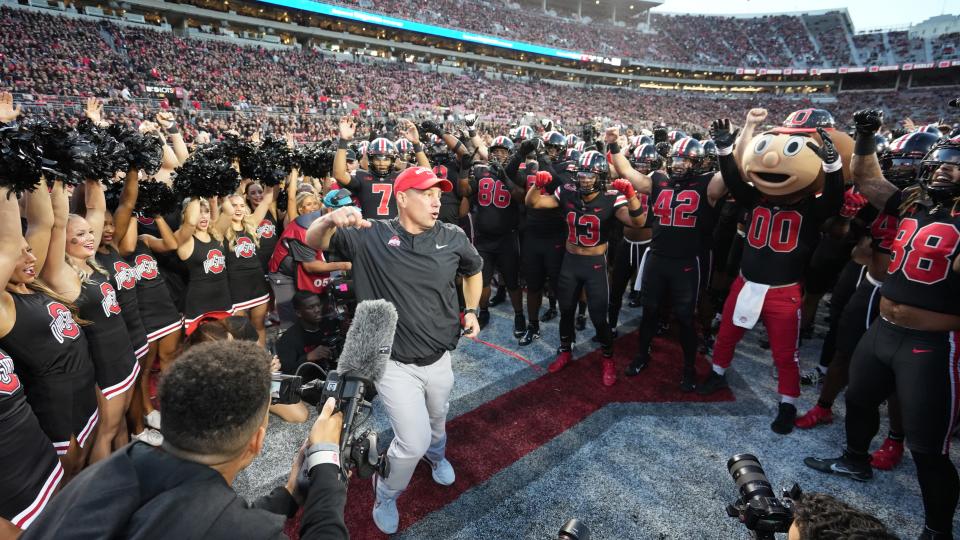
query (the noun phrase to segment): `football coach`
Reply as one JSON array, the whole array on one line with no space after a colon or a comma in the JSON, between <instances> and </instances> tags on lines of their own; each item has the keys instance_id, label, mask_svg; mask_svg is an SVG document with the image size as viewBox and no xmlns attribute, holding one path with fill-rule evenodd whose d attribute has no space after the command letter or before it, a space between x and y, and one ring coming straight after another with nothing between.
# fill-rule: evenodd
<instances>
[{"instance_id":1,"label":"football coach","mask_svg":"<svg viewBox=\"0 0 960 540\"><path fill-rule=\"evenodd\" d=\"M463 334L477 336L479 329L476 313L482 286L482 260L460 227L438 221L442 193L452 191L449 180L437 178L428 167L410 167L397 177L393 186L399 217L389 220L366 220L354 206L339 209L315 221L307 231L306 242L314 249L334 251L353 264L353 275L357 300L386 299L395 305L399 316L391 358L382 377L376 384L394 432L394 438L387 452L391 468L388 478L374 477L376 497L372 516L378 528L388 534L396 532L400 523L396 500L407 486L419 461L424 457L431 467L433 479L440 485L451 485L455 479L453 467L445 456L446 437L445 424L449 405L448 400L454 381L450 353L456 346L461 334L456 277L461 276L466 309L463 318Z\"/></svg>"}]
</instances>

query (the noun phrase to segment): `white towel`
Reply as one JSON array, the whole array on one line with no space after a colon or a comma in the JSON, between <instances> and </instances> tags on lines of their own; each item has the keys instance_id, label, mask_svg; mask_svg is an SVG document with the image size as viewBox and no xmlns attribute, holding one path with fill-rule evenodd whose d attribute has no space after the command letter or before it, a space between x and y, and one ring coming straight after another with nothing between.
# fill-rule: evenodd
<instances>
[{"instance_id":1,"label":"white towel","mask_svg":"<svg viewBox=\"0 0 960 540\"><path fill-rule=\"evenodd\" d=\"M761 313L766 293L770 287L769 285L750 282L745 280L743 287L737 297L737 301L733 315L733 323L737 326L747 329L752 329L758 320Z\"/></svg>"},{"instance_id":2,"label":"white towel","mask_svg":"<svg viewBox=\"0 0 960 540\"><path fill-rule=\"evenodd\" d=\"M648 248L643 254L639 263L634 288L635 291L641 291L642 284L642 280L643 272L647 258L651 251L652 250Z\"/></svg>"}]
</instances>

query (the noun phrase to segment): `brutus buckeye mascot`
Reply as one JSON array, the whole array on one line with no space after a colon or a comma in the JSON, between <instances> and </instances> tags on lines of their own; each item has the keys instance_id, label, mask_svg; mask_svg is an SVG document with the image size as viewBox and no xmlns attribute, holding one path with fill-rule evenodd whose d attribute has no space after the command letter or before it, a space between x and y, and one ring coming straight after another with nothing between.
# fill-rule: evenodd
<instances>
[{"instance_id":1,"label":"brutus buckeye mascot","mask_svg":"<svg viewBox=\"0 0 960 540\"><path fill-rule=\"evenodd\" d=\"M778 373L778 388L781 398L778 413L771 425L773 431L784 435L792 431L796 415L795 401L800 392L799 369L797 354L802 292L801 281L808 261L819 240L823 222L837 214L842 204L844 186L842 153L849 157L853 141L844 134L815 123L830 117L808 109L799 119L795 112L788 119L787 126L758 134L750 140L741 139L741 165L737 164L733 154L737 133L732 132L729 119L715 121L711 127L712 139L716 142L723 180L739 204L751 213L744 245L740 274L733 283L723 310L722 321L715 343L712 372L698 388L700 394L709 394L727 387L724 371L731 365L736 344L761 318L769 334L771 350ZM757 110L750 113L756 124Z\"/></svg>"}]
</instances>

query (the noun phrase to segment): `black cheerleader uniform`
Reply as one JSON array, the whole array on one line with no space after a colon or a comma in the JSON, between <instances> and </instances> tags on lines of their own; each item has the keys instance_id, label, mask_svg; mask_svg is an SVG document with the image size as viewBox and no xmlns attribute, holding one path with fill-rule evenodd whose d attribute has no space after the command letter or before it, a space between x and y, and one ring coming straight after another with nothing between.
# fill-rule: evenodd
<instances>
[{"instance_id":1,"label":"black cheerleader uniform","mask_svg":"<svg viewBox=\"0 0 960 540\"><path fill-rule=\"evenodd\" d=\"M257 249L257 256L260 262L263 274L266 275L268 271L269 262L283 230L282 225L277 222L271 211L268 211L263 219L258 225L256 231L259 242L259 246Z\"/></svg>"},{"instance_id":2,"label":"black cheerleader uniform","mask_svg":"<svg viewBox=\"0 0 960 540\"><path fill-rule=\"evenodd\" d=\"M121 314L126 325L128 334L137 359L143 358L148 353L148 345L146 333L140 314L137 293L137 274L136 269L123 259L113 247L108 245L106 253L97 252L96 261L110 273L110 281L116 291L121 310Z\"/></svg>"},{"instance_id":3,"label":"black cheerleader uniform","mask_svg":"<svg viewBox=\"0 0 960 540\"><path fill-rule=\"evenodd\" d=\"M11 292L16 308L16 319L13 327L7 335L0 339L0 346L18 361L18 374L25 389L27 401L58 455L65 455L69 448L71 437L75 437L81 447L88 441L99 419L93 364L90 357L86 335L65 305L42 293L20 294Z\"/></svg>"},{"instance_id":4,"label":"black cheerleader uniform","mask_svg":"<svg viewBox=\"0 0 960 540\"><path fill-rule=\"evenodd\" d=\"M63 470L49 439L40 426L24 395L23 386L15 370L12 358L0 349L0 462L6 466L5 474L0 475L0 518L8 520L21 529L26 529L42 511L62 480Z\"/></svg>"},{"instance_id":5,"label":"black cheerleader uniform","mask_svg":"<svg viewBox=\"0 0 960 540\"><path fill-rule=\"evenodd\" d=\"M127 262L131 264L136 272L137 284L137 303L141 320L145 330L148 343L152 343L182 328L182 317L175 305L161 273L156 259L152 251L143 241L138 239L134 252L127 258Z\"/></svg>"},{"instance_id":6,"label":"black cheerleader uniform","mask_svg":"<svg viewBox=\"0 0 960 540\"><path fill-rule=\"evenodd\" d=\"M253 238L245 232L238 232L232 248L227 251L227 273L233 311L245 310L268 302L270 297L269 291L262 267L258 257L258 250Z\"/></svg>"},{"instance_id":7,"label":"black cheerleader uniform","mask_svg":"<svg viewBox=\"0 0 960 540\"><path fill-rule=\"evenodd\" d=\"M95 370L96 381L105 399L111 399L122 394L133 386L140 371L140 366L135 355L122 314L122 310L115 290L106 276L94 271L89 278L81 284L81 291L77 301L78 311L80 318L90 322L84 329Z\"/></svg>"},{"instance_id":8,"label":"black cheerleader uniform","mask_svg":"<svg viewBox=\"0 0 960 540\"><path fill-rule=\"evenodd\" d=\"M194 236L194 250L185 262L189 272L189 281L186 294L184 312L185 324L189 327L209 313L232 312L232 302L227 274L225 248L223 241L213 238L208 242L204 242Z\"/></svg>"}]
</instances>

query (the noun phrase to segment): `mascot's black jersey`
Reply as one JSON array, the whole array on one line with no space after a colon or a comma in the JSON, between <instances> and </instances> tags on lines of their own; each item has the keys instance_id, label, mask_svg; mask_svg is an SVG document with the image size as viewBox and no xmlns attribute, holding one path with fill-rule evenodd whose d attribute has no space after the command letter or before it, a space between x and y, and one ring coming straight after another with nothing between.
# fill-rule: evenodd
<instances>
[{"instance_id":1,"label":"mascot's black jersey","mask_svg":"<svg viewBox=\"0 0 960 540\"><path fill-rule=\"evenodd\" d=\"M888 276L881 289L882 296L896 302L940 313L960 315L960 275L951 268L960 248L960 213L953 213L949 205L945 208L937 206L930 209L918 204L913 204L901 212L899 208L904 197L902 191L891 196L885 207L885 214L900 216L898 229L890 248L891 260L888 270Z\"/></svg>"}]
</instances>

